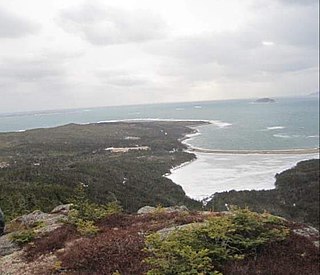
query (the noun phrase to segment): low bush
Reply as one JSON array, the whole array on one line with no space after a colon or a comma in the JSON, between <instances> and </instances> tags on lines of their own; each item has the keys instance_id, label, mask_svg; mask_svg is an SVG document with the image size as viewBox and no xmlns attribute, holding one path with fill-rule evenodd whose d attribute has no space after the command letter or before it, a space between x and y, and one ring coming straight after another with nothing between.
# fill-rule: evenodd
<instances>
[{"instance_id":1,"label":"low bush","mask_svg":"<svg viewBox=\"0 0 320 275\"><path fill-rule=\"evenodd\" d=\"M31 261L42 255L53 252L64 247L66 242L71 241L77 238L79 238L79 234L74 226L70 224L66 224L60 227L40 238L35 239L33 243L26 246L25 249L25 256L26 260Z\"/></svg>"},{"instance_id":2,"label":"low bush","mask_svg":"<svg viewBox=\"0 0 320 275\"><path fill-rule=\"evenodd\" d=\"M76 226L77 229L80 234L88 236L92 236L97 234L99 230L95 223L97 221L108 216L113 214L117 214L122 212L122 208L117 201L111 202L105 205L99 205L95 203L90 202L86 197L84 187L80 186L77 193L77 197L73 201L73 209L69 212L68 217L68 222Z\"/></svg>"},{"instance_id":3,"label":"low bush","mask_svg":"<svg viewBox=\"0 0 320 275\"><path fill-rule=\"evenodd\" d=\"M252 212L247 209L236 209L229 215L210 218L207 222L175 231L165 238L158 233L149 235L146 240L146 251L151 255L145 260L152 268L148 273L149 275L168 274L220 274L219 271L225 262L232 260L241 260L248 256L256 255L259 249L264 245L271 242L284 240L288 234L288 230L281 220L268 214L260 215Z\"/></svg>"},{"instance_id":4,"label":"low bush","mask_svg":"<svg viewBox=\"0 0 320 275\"><path fill-rule=\"evenodd\" d=\"M27 230L22 230L18 232L13 233L10 237L10 240L16 243L20 246L30 242L35 239L36 235L36 234L33 229L25 229Z\"/></svg>"}]
</instances>

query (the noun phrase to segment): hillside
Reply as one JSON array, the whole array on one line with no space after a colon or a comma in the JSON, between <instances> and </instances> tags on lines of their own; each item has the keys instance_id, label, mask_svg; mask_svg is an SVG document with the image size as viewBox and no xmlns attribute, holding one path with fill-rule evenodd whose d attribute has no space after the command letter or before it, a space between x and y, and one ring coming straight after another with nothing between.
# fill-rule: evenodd
<instances>
[{"instance_id":1,"label":"hillside","mask_svg":"<svg viewBox=\"0 0 320 275\"><path fill-rule=\"evenodd\" d=\"M0 133L0 205L7 219L38 209L48 211L57 205L69 202L79 185L87 186L88 197L92 202L105 203L118 200L126 211L132 212L145 205L156 205L160 204L164 206L183 204L193 208L201 207L200 203L186 197L182 188L163 176L173 167L193 159L195 155L182 151L186 147L177 140L194 131L188 127L202 122L119 122L82 125L72 124L55 128L31 130L19 133ZM137 148L138 145L149 150L131 150L127 152L114 152L108 148L121 148L132 147Z\"/></svg>"},{"instance_id":2,"label":"hillside","mask_svg":"<svg viewBox=\"0 0 320 275\"><path fill-rule=\"evenodd\" d=\"M317 230L267 214L260 215L246 210L236 209L226 213L204 212L189 212L186 207L155 208L145 207L139 210L139 214L123 214L120 209L114 205L102 206L93 205L82 199L82 203L71 207L67 205L58 207L50 214L37 211L18 218L7 224L6 235L0 237L0 274L15 275L58 274L134 275L146 274L150 275L161 274L167 275L176 274L213 274L217 275L228 274L286 274L302 274L317 275L319 268L319 234Z\"/></svg>"},{"instance_id":3,"label":"hillside","mask_svg":"<svg viewBox=\"0 0 320 275\"><path fill-rule=\"evenodd\" d=\"M163 176L174 166L192 160L195 156L184 151L185 147L180 141L185 135L194 131L188 126L194 126L201 122L119 122L85 125L72 124L55 128L30 130L25 132L0 134L0 204L6 219L5 235L0 236L0 274L24 275L45 274L103 274L117 275L146 274L151 275L170 274L267 274L319 274L319 232L304 222L318 227L319 219L319 159L302 162L295 167L277 175L276 190L266 191L227 192L215 195L206 207L212 211L200 211L202 204L187 197L182 188ZM225 203L253 209L264 214L258 214L245 209L233 208L225 213ZM263 211L267 210L277 216L268 214Z\"/></svg>"},{"instance_id":4,"label":"hillside","mask_svg":"<svg viewBox=\"0 0 320 275\"><path fill-rule=\"evenodd\" d=\"M214 194L213 198L207 205L208 208L217 211L222 211L226 210L225 204L232 205L236 205L240 207L248 207L252 210L259 212L263 212L265 210L273 214L281 216L298 222L307 223L319 228L319 159L317 159L299 162L294 168L282 172L276 175L275 190L257 191L233 191L218 193Z\"/></svg>"}]
</instances>

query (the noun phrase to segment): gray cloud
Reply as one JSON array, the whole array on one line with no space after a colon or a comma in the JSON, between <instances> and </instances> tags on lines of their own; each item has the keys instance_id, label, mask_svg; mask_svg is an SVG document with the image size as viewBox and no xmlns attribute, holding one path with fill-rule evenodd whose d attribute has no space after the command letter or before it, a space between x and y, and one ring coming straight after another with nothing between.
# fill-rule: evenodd
<instances>
[{"instance_id":1,"label":"gray cloud","mask_svg":"<svg viewBox=\"0 0 320 275\"><path fill-rule=\"evenodd\" d=\"M47 81L50 79L64 76L65 72L63 68L56 60L52 60L45 58L29 58L19 59L16 58L12 59L6 59L0 62L0 80L5 81L3 80L12 81L28 82Z\"/></svg>"},{"instance_id":2,"label":"gray cloud","mask_svg":"<svg viewBox=\"0 0 320 275\"><path fill-rule=\"evenodd\" d=\"M29 20L20 17L3 9L0 6L0 38L17 38L21 37L38 32L38 31L40 27L39 25Z\"/></svg>"},{"instance_id":3,"label":"gray cloud","mask_svg":"<svg viewBox=\"0 0 320 275\"><path fill-rule=\"evenodd\" d=\"M119 71L107 70L109 71L102 70L104 71L100 71L96 72L96 75L103 84L109 85L117 87L121 87L125 88L145 85L150 84L150 80L147 78L138 74L134 74L129 72L123 71Z\"/></svg>"},{"instance_id":4,"label":"gray cloud","mask_svg":"<svg viewBox=\"0 0 320 275\"><path fill-rule=\"evenodd\" d=\"M21 110L46 109L50 108L52 109L61 108L67 105L71 106L74 98L72 92L72 87L76 87L76 84L70 85L67 78L68 74L65 65L65 61L69 59L64 56L48 55L39 55L33 56L8 57L0 61L0 65L1 111L12 111L13 105L16 111Z\"/></svg>"},{"instance_id":5,"label":"gray cloud","mask_svg":"<svg viewBox=\"0 0 320 275\"><path fill-rule=\"evenodd\" d=\"M133 12L111 7L105 8L105 7L88 3L80 7L62 11L58 20L61 27L66 31L77 34L90 43L96 45L102 45L121 44L133 42L139 42L162 38L165 37L166 25L162 19L158 16L149 12L145 12L140 10Z\"/></svg>"},{"instance_id":6,"label":"gray cloud","mask_svg":"<svg viewBox=\"0 0 320 275\"><path fill-rule=\"evenodd\" d=\"M254 0L244 1L243 8L244 15L248 15L242 22L235 20L234 31L222 17L220 26L216 26L212 17L221 15L219 10L209 10L216 6L209 0L205 3L194 0L186 1L186 7L180 10L178 5L171 6L170 1L158 2L159 11L150 6L147 13L140 10L129 10L137 7L128 1L128 10L107 7L89 1L61 11L61 4L53 5L51 10L35 1L27 2L19 0L11 2L10 7L28 6L27 12L37 6L40 10L34 11L35 17L41 18L42 30L38 35L25 37L22 44L20 39L7 39L0 46L4 58L0 57L0 91L1 95L0 112L15 110L22 110L124 104L134 104L167 101L183 101L246 97L264 95L292 95L315 90L318 86L318 23L317 2L308 0L304 1L276 0L266 1ZM39 27L33 23L4 11L0 7L0 38L20 38L36 32ZM114 3L120 7L125 6L125 0ZM157 16L157 12L162 13L167 23ZM228 17L228 9L220 11Z\"/></svg>"},{"instance_id":7,"label":"gray cloud","mask_svg":"<svg viewBox=\"0 0 320 275\"><path fill-rule=\"evenodd\" d=\"M257 15L250 25L234 31L219 33L203 34L192 37L179 38L164 42L155 43L147 47L148 51L154 54L167 57L166 63L158 68L158 73L169 78L176 77L192 86L196 82L228 82L233 81L254 82L271 82L280 75L311 70L318 68L318 33L317 10L310 6L292 6L281 9L272 5L266 9L256 11Z\"/></svg>"},{"instance_id":8,"label":"gray cloud","mask_svg":"<svg viewBox=\"0 0 320 275\"><path fill-rule=\"evenodd\" d=\"M285 4L302 5L311 5L318 4L319 2L319 0L278 0L278 1L283 3Z\"/></svg>"},{"instance_id":9,"label":"gray cloud","mask_svg":"<svg viewBox=\"0 0 320 275\"><path fill-rule=\"evenodd\" d=\"M276 8L257 11L257 16L259 19L250 26L250 29L258 31L264 39L274 41L278 44L285 44L295 46L312 47L318 49L319 46L318 33L319 35L318 8L312 5L296 6L285 5L281 8Z\"/></svg>"}]
</instances>

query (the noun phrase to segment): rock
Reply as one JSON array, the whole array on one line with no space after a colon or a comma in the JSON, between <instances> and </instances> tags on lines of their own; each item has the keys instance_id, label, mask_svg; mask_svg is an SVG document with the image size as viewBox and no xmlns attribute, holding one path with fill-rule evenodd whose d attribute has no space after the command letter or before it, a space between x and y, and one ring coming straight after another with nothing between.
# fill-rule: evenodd
<instances>
[{"instance_id":1,"label":"rock","mask_svg":"<svg viewBox=\"0 0 320 275\"><path fill-rule=\"evenodd\" d=\"M191 223L177 226L173 226L168 228L164 228L156 232L159 234L160 234L161 239L165 239L166 238L173 232L178 230L189 229L195 228L199 227L204 226L208 223L205 222L201 222L197 223Z\"/></svg>"},{"instance_id":2,"label":"rock","mask_svg":"<svg viewBox=\"0 0 320 275\"><path fill-rule=\"evenodd\" d=\"M4 215L0 207L0 236L3 234L5 225L4 219Z\"/></svg>"},{"instance_id":3,"label":"rock","mask_svg":"<svg viewBox=\"0 0 320 275\"><path fill-rule=\"evenodd\" d=\"M158 211L165 213L182 212L189 212L188 208L186 206L182 205L183 206L176 206L160 208L148 206L145 206L141 208L136 212L139 214L147 214L154 213Z\"/></svg>"},{"instance_id":4,"label":"rock","mask_svg":"<svg viewBox=\"0 0 320 275\"><path fill-rule=\"evenodd\" d=\"M10 240L10 234L6 234L8 235L1 236L0 239L0 256L3 256L11 254L19 249L18 245L14 243Z\"/></svg>"},{"instance_id":5,"label":"rock","mask_svg":"<svg viewBox=\"0 0 320 275\"><path fill-rule=\"evenodd\" d=\"M53 214L59 214L68 215L68 214L70 211L73 205L74 204L63 204L65 205L60 205L54 208L51 212Z\"/></svg>"},{"instance_id":6,"label":"rock","mask_svg":"<svg viewBox=\"0 0 320 275\"><path fill-rule=\"evenodd\" d=\"M59 214L50 214L44 213L38 210L37 210L29 214L21 216L13 220L7 224L5 229L6 235L0 237L0 256L4 256L9 255L21 249L18 245L11 241L11 236L17 232L27 229L31 229L35 232L37 237L39 237L46 233L50 232L62 226L64 220L68 219L65 215Z\"/></svg>"},{"instance_id":7,"label":"rock","mask_svg":"<svg viewBox=\"0 0 320 275\"><path fill-rule=\"evenodd\" d=\"M302 236L313 242L314 245L319 248L319 232L316 228L309 226L304 226L306 227L295 229L294 228L293 232L298 235Z\"/></svg>"},{"instance_id":8,"label":"rock","mask_svg":"<svg viewBox=\"0 0 320 275\"><path fill-rule=\"evenodd\" d=\"M21 216L11 221L6 227L6 232L12 232L21 230L25 229L34 228L35 232L40 234L52 231L60 227L67 218L65 215L59 214L48 214L38 210L35 211L29 214Z\"/></svg>"},{"instance_id":9,"label":"rock","mask_svg":"<svg viewBox=\"0 0 320 275\"><path fill-rule=\"evenodd\" d=\"M136 212L139 214L147 214L152 213L157 209L154 207L149 206L145 206L141 208Z\"/></svg>"},{"instance_id":10,"label":"rock","mask_svg":"<svg viewBox=\"0 0 320 275\"><path fill-rule=\"evenodd\" d=\"M17 251L9 255L0 258L0 275L24 275L47 274L56 274L55 264L59 261L55 255L51 254L44 255L33 261L29 262L25 260L23 250Z\"/></svg>"},{"instance_id":11,"label":"rock","mask_svg":"<svg viewBox=\"0 0 320 275\"><path fill-rule=\"evenodd\" d=\"M182 205L183 206L176 206L164 208L165 212L169 213L176 212L189 212L189 210L186 206Z\"/></svg>"}]
</instances>

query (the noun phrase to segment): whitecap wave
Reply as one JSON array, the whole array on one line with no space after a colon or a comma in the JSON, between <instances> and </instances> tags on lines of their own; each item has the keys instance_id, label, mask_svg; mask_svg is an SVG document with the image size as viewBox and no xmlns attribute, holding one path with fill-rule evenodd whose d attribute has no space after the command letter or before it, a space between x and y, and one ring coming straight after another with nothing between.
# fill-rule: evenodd
<instances>
[{"instance_id":1,"label":"whitecap wave","mask_svg":"<svg viewBox=\"0 0 320 275\"><path fill-rule=\"evenodd\" d=\"M267 127L266 131L267 130L274 130L283 129L286 127L282 126L270 126L272 127Z\"/></svg>"},{"instance_id":2,"label":"whitecap wave","mask_svg":"<svg viewBox=\"0 0 320 275\"><path fill-rule=\"evenodd\" d=\"M232 124L227 122L225 122L218 120L210 120L210 123L220 128L224 128L232 126Z\"/></svg>"},{"instance_id":3,"label":"whitecap wave","mask_svg":"<svg viewBox=\"0 0 320 275\"><path fill-rule=\"evenodd\" d=\"M288 139L291 138L292 138L292 136L285 134L274 134L273 136L275 137Z\"/></svg>"}]
</instances>

